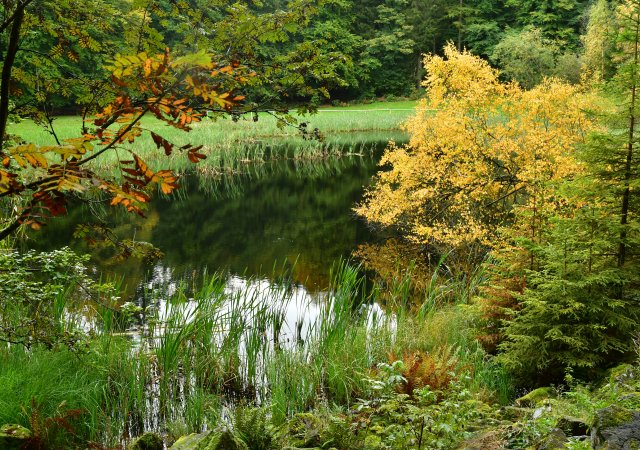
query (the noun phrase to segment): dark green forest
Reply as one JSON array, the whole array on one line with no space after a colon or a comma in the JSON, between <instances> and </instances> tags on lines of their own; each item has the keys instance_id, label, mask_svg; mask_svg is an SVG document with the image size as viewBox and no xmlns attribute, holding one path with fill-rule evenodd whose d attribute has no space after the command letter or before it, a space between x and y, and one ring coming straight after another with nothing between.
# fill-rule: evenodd
<instances>
[{"instance_id":1,"label":"dark green forest","mask_svg":"<svg viewBox=\"0 0 640 450\"><path fill-rule=\"evenodd\" d=\"M253 89L249 98L258 104L275 103L285 94L290 102L348 101L378 98L419 97L424 73L422 58L425 53L440 54L448 41L486 59L506 75L532 87L545 76L558 76L572 82L578 82L590 2L569 0L537 2L511 0L466 2L389 0L385 1L301 1L288 4L281 1L247 2L231 6L225 2L207 1L159 1L155 2L95 0L91 2L72 2L37 6L37 30L22 41L17 63L21 70L15 77L26 86L19 106L46 106L72 112L92 102L97 80L104 79L103 64L117 53L161 52L166 46L179 54L202 50L219 52L269 74L270 82ZM287 68L295 67L301 80L293 79ZM0 37L7 46L7 32ZM5 8L5 19L12 10Z\"/></svg>"}]
</instances>

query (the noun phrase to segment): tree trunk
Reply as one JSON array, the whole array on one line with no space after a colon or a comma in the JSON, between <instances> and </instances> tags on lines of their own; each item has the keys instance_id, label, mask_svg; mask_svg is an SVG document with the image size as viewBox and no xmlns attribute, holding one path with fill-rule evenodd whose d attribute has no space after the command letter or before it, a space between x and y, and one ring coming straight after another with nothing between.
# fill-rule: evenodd
<instances>
[{"instance_id":1,"label":"tree trunk","mask_svg":"<svg viewBox=\"0 0 640 450\"><path fill-rule=\"evenodd\" d=\"M634 153L634 144L636 117L636 108L637 84L636 80L637 76L639 50L640 32L640 14L636 15L634 51L633 62L631 74L631 98L629 108L629 122L627 150L624 173L624 189L622 197L621 214L620 225L621 223L620 240L618 254L618 267L625 265L627 248L626 244L630 196L630 183L632 176L632 164Z\"/></svg>"},{"instance_id":2,"label":"tree trunk","mask_svg":"<svg viewBox=\"0 0 640 450\"><path fill-rule=\"evenodd\" d=\"M2 72L0 80L0 152L4 141L9 111L9 93L11 73L15 58L19 48L20 31L23 21L25 4L19 3L13 17L13 21L10 34L9 41L3 64Z\"/></svg>"}]
</instances>

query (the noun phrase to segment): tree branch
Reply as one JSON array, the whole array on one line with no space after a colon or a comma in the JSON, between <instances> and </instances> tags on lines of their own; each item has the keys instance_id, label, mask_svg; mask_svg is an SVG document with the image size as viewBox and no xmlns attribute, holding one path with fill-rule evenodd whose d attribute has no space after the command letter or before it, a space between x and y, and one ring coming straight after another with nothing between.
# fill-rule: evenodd
<instances>
[{"instance_id":1,"label":"tree branch","mask_svg":"<svg viewBox=\"0 0 640 450\"><path fill-rule=\"evenodd\" d=\"M23 3L18 5L18 6L12 15L3 22L0 26L0 33L4 32L5 29L15 20L18 15L19 10L23 11L19 14L23 14L24 10L33 0L25 0Z\"/></svg>"}]
</instances>

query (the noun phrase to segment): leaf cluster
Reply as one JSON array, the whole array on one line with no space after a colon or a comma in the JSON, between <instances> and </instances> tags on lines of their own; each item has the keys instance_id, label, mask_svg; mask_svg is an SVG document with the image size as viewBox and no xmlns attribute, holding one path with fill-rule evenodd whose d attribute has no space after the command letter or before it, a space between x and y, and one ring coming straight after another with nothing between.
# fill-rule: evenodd
<instances>
[{"instance_id":1,"label":"leaf cluster","mask_svg":"<svg viewBox=\"0 0 640 450\"><path fill-rule=\"evenodd\" d=\"M81 352L85 346L85 336L75 321L70 319L74 314L73 303L76 307L85 301L108 305L112 303L113 293L108 285L101 286L92 281L86 272L85 264L89 257L79 257L67 248L46 253L7 251L0 253L0 296L3 300L0 306L0 340L29 347L41 344L49 348L53 348L62 345Z\"/></svg>"}]
</instances>

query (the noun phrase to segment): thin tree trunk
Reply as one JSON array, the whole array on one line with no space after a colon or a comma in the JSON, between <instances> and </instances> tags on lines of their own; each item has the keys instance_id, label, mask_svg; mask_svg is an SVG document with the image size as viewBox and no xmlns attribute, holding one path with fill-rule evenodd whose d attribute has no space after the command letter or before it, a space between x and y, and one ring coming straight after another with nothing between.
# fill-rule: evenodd
<instances>
[{"instance_id":1,"label":"thin tree trunk","mask_svg":"<svg viewBox=\"0 0 640 450\"><path fill-rule=\"evenodd\" d=\"M625 265L627 248L626 243L630 196L630 183L632 175L632 162L634 154L634 144L636 117L636 107L637 85L636 80L638 64L640 36L640 15L636 17L636 24L634 48L634 57L631 75L631 99L629 109L629 129L627 147L627 151L624 174L624 189L622 197L621 214L621 223L620 240L618 254L618 267Z\"/></svg>"},{"instance_id":2,"label":"thin tree trunk","mask_svg":"<svg viewBox=\"0 0 640 450\"><path fill-rule=\"evenodd\" d=\"M10 34L9 41L3 64L2 72L0 80L0 151L1 151L4 140L9 112L9 92L11 72L19 46L20 31L23 21L25 4L19 3L13 17L13 21Z\"/></svg>"}]
</instances>

